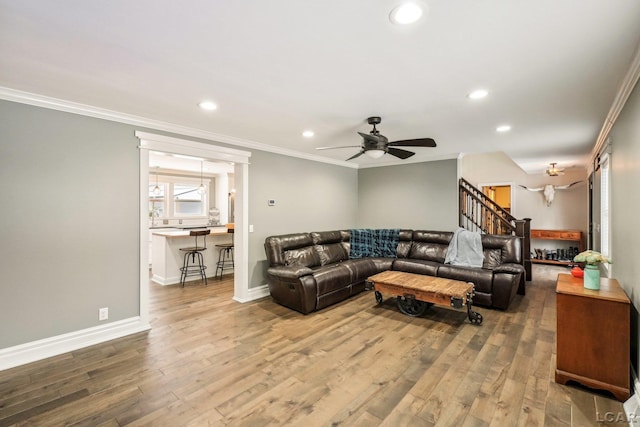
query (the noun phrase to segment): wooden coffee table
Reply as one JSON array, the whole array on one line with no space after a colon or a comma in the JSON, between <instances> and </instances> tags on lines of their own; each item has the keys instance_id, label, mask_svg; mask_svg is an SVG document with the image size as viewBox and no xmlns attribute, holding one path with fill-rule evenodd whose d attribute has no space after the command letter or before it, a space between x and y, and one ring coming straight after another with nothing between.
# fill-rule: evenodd
<instances>
[{"instance_id":1,"label":"wooden coffee table","mask_svg":"<svg viewBox=\"0 0 640 427\"><path fill-rule=\"evenodd\" d=\"M472 310L472 300L474 292L474 287L473 283L418 274L395 271L386 271L367 278L368 285L373 287L377 303L381 304L383 300L382 293L389 294L396 296L398 306L401 312L414 317L422 315L427 308L433 304L460 309L466 305L468 317L471 323L480 325L483 319L481 314Z\"/></svg>"}]
</instances>

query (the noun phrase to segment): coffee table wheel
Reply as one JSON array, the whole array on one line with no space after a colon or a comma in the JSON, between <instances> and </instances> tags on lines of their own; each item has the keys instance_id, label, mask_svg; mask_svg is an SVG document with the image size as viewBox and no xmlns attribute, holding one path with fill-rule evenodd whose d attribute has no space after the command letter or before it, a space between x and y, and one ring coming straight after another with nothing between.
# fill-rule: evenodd
<instances>
[{"instance_id":1,"label":"coffee table wheel","mask_svg":"<svg viewBox=\"0 0 640 427\"><path fill-rule=\"evenodd\" d=\"M405 314L413 317L417 317L421 315L425 312L428 307L427 303L417 300L414 298L406 298L398 295L397 300L397 304L400 311Z\"/></svg>"},{"instance_id":2,"label":"coffee table wheel","mask_svg":"<svg viewBox=\"0 0 640 427\"><path fill-rule=\"evenodd\" d=\"M480 325L483 321L483 317L480 313L472 311L469 314L469 319L472 324Z\"/></svg>"},{"instance_id":3,"label":"coffee table wheel","mask_svg":"<svg viewBox=\"0 0 640 427\"><path fill-rule=\"evenodd\" d=\"M376 301L378 304L381 304L383 300L382 294L378 291L377 291L374 292Z\"/></svg>"}]
</instances>

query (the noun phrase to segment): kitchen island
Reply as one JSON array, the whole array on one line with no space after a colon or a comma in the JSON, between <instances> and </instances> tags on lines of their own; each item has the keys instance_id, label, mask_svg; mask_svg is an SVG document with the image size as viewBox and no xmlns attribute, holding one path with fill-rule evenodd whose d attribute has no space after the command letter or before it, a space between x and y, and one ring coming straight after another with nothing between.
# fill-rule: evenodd
<instances>
[{"instance_id":1,"label":"kitchen island","mask_svg":"<svg viewBox=\"0 0 640 427\"><path fill-rule=\"evenodd\" d=\"M179 248L193 247L196 239L190 235L190 230L195 228L191 227L190 229L169 229L152 231L152 255L151 280L161 285L168 285L180 283L181 273L179 268L183 266L184 254ZM219 251L215 244L232 243L233 234L228 233L226 227L200 227L196 229L203 229L207 228L211 230L211 234L207 236L206 241L207 250L203 252L205 264L207 268L206 273L208 278L215 275ZM201 279L197 276L188 276L187 281ZM202 245L202 238L198 237L198 243Z\"/></svg>"}]
</instances>

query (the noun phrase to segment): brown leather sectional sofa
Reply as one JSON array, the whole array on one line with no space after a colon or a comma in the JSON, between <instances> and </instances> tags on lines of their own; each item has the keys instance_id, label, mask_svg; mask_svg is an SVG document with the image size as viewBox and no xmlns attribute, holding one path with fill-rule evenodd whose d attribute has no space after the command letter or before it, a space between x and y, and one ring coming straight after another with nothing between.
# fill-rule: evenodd
<instances>
[{"instance_id":1,"label":"brown leather sectional sofa","mask_svg":"<svg viewBox=\"0 0 640 427\"><path fill-rule=\"evenodd\" d=\"M269 266L267 272L269 290L274 300L280 304L305 314L318 310L346 299L364 290L366 279L374 274L388 270L402 271L473 282L475 286L474 304L506 310L517 293L524 294L524 272L520 237L511 236L481 235L484 259L482 268L443 264L453 232L400 230L395 256L367 256L355 259L350 258L350 231L339 230L320 232L300 233L268 237L265 241L265 249Z\"/></svg>"}]
</instances>

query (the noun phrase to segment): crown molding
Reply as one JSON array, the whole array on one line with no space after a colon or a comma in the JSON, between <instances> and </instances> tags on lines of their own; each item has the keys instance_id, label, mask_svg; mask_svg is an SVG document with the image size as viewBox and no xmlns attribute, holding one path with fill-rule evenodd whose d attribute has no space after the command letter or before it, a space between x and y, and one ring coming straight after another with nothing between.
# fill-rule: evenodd
<instances>
[{"instance_id":1,"label":"crown molding","mask_svg":"<svg viewBox=\"0 0 640 427\"><path fill-rule=\"evenodd\" d=\"M268 152L317 162L358 169L358 164L308 154L278 147L250 140L230 136L180 125L139 116L132 115L102 108L32 93L17 90L0 86L0 99L91 117L168 132L184 136L203 139L209 141Z\"/></svg>"},{"instance_id":2,"label":"crown molding","mask_svg":"<svg viewBox=\"0 0 640 427\"><path fill-rule=\"evenodd\" d=\"M633 91L640 77L640 42L637 47L627 72L618 89L617 93L596 141L596 143L589 157L588 174L592 171L594 162L597 157L609 142L609 134L616 122L619 115L623 109L629 97Z\"/></svg>"}]
</instances>

